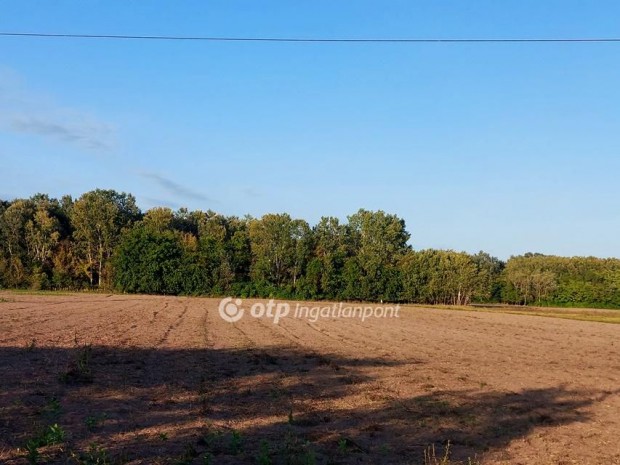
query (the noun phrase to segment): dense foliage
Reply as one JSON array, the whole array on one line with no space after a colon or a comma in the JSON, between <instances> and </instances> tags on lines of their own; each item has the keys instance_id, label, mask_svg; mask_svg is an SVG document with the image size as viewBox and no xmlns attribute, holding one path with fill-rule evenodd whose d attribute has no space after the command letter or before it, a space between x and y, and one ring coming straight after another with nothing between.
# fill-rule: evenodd
<instances>
[{"instance_id":1,"label":"dense foliage","mask_svg":"<svg viewBox=\"0 0 620 465\"><path fill-rule=\"evenodd\" d=\"M288 214L267 214L261 218L224 216L211 212L154 208L142 214L132 195L108 190L94 190L75 200L67 196L58 201L40 193L28 199L0 201L0 287L43 289L109 289L137 293L223 295L316 299L390 301L462 305L474 302L498 302L546 305L620 307L620 260L588 257L562 257L528 254L511 258L505 263L483 252L474 255L448 250L413 250L408 244L410 236L402 219L384 212L360 210L343 223L332 217L324 217L313 227L303 220L291 218Z\"/></svg>"}]
</instances>

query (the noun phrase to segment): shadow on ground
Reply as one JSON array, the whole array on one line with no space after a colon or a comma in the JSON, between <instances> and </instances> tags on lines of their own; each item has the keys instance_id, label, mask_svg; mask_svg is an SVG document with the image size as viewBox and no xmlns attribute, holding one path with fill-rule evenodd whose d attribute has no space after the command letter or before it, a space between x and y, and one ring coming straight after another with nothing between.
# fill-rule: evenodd
<instances>
[{"instance_id":1,"label":"shadow on ground","mask_svg":"<svg viewBox=\"0 0 620 465\"><path fill-rule=\"evenodd\" d=\"M287 464L424 463L424 451L433 443L440 456L449 440L455 462L500 449L535 429L589 420L588 407L606 394L582 392L559 387L513 392L463 391L434 391L406 398L395 395L381 380L382 371L399 364L418 364L417 360L397 361L364 357L347 359L336 355L309 353L285 347L239 350L156 350L97 347L54 348L33 346L22 348L0 348L2 375L0 382L0 462L9 464L28 463L26 445L31 440L30 459L43 463L232 464L236 463ZM50 426L57 424L65 434L63 438L52 437Z\"/></svg>"}]
</instances>

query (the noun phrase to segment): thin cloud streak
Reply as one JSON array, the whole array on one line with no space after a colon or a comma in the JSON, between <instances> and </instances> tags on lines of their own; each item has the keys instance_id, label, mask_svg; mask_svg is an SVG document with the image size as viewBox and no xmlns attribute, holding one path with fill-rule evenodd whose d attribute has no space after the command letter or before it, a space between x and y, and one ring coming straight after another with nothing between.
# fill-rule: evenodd
<instances>
[{"instance_id":1,"label":"thin cloud streak","mask_svg":"<svg viewBox=\"0 0 620 465\"><path fill-rule=\"evenodd\" d=\"M74 122L65 122L55 121L48 117L23 116L19 117L14 117L10 122L10 128L17 132L32 134L71 143L75 143L89 149L102 150L106 150L111 148L109 137L112 131L110 127L102 123L94 122L89 123L85 122L78 123Z\"/></svg>"},{"instance_id":2,"label":"thin cloud streak","mask_svg":"<svg viewBox=\"0 0 620 465\"><path fill-rule=\"evenodd\" d=\"M99 119L89 112L59 103L49 96L33 90L26 86L19 74L13 70L0 65L0 124L0 130L15 133L32 135L43 138L73 145L90 150L111 150L114 146L115 127Z\"/></svg>"},{"instance_id":3,"label":"thin cloud streak","mask_svg":"<svg viewBox=\"0 0 620 465\"><path fill-rule=\"evenodd\" d=\"M203 194L190 189L170 179L154 173L146 173L144 172L140 175L145 178L153 181L169 193L175 196L190 199L202 201L211 201L213 200Z\"/></svg>"}]
</instances>

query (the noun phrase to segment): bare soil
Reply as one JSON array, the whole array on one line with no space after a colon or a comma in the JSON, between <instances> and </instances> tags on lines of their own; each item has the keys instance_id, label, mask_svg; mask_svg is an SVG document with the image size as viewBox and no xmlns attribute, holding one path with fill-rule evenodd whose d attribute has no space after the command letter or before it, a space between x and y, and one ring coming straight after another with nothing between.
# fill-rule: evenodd
<instances>
[{"instance_id":1,"label":"bare soil","mask_svg":"<svg viewBox=\"0 0 620 465\"><path fill-rule=\"evenodd\" d=\"M398 318L305 320L288 317L275 324L269 319L250 318L246 311L255 301L242 302L247 314L237 323L224 322L218 314L219 299L78 294L72 295L33 295L0 293L0 464L28 463L25 447L29 440L43 442L49 427L57 423L65 434L59 444L38 446L38 463L225 464L249 463L298 464L423 464L433 444L438 463L448 444L453 463L512 464L620 464L620 325L514 314L403 307Z\"/></svg>"}]
</instances>

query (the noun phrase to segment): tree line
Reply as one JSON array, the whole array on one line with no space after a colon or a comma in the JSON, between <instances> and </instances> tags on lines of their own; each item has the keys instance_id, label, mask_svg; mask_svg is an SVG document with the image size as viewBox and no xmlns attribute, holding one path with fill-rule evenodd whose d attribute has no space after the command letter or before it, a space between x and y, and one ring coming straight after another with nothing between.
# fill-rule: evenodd
<instances>
[{"instance_id":1,"label":"tree line","mask_svg":"<svg viewBox=\"0 0 620 465\"><path fill-rule=\"evenodd\" d=\"M60 290L101 289L135 293L172 294L315 299L383 301L462 305L489 302L523 304L620 308L620 260L589 257L560 257L529 253L502 261L484 252L473 254L448 250L414 250L409 244L410 235L402 219L382 211L359 210L343 222L334 217L324 217L314 226L285 214L267 214L260 218L224 216L211 211L173 210L161 207L142 212L131 194L98 189L74 199L66 195L59 200L40 193L29 198L0 202L0 287Z\"/></svg>"}]
</instances>

